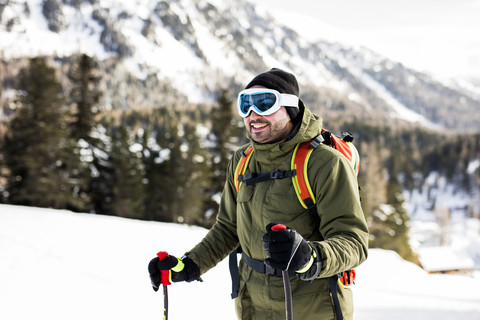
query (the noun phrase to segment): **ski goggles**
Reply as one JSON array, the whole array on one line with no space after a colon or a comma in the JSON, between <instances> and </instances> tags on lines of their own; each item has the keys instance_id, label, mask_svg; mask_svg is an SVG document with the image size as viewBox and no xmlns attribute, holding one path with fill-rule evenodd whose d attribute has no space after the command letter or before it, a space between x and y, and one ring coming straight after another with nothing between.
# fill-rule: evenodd
<instances>
[{"instance_id":1,"label":"ski goggles","mask_svg":"<svg viewBox=\"0 0 480 320\"><path fill-rule=\"evenodd\" d=\"M284 94L272 89L262 88L253 88L241 91L238 96L237 103L237 109L240 116L244 118L249 116L251 111L255 111L259 115L270 115L279 110L281 106L292 107L298 107L299 98L297 96L290 94Z\"/></svg>"}]
</instances>

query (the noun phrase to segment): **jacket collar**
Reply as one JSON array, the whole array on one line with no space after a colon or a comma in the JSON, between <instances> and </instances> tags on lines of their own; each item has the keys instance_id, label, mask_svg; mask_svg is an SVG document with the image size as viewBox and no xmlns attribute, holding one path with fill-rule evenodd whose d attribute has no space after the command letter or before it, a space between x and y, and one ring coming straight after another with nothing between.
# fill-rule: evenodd
<instances>
[{"instance_id":1,"label":"jacket collar","mask_svg":"<svg viewBox=\"0 0 480 320\"><path fill-rule=\"evenodd\" d=\"M252 140L251 136L247 133L249 140L255 151L255 156L256 160L261 162L266 161L272 162L293 150L297 144L306 141L313 139L321 133L322 123L322 119L318 116L314 114L305 106L300 99L299 104L301 114L303 113L302 119L296 125L293 130L291 135L287 138L277 142L264 144L259 144Z\"/></svg>"}]
</instances>

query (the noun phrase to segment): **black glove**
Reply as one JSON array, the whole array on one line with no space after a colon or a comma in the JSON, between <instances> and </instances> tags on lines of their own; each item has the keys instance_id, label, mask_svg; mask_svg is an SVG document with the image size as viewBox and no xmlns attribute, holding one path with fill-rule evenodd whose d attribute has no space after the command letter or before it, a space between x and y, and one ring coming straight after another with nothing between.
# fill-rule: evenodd
<instances>
[{"instance_id":1,"label":"black glove","mask_svg":"<svg viewBox=\"0 0 480 320\"><path fill-rule=\"evenodd\" d=\"M316 246L310 244L297 232L293 229L284 227L278 228L278 223L270 223L266 228L267 233L263 235L264 247L267 257L264 263L269 266L275 269L286 270L291 270L295 271L297 276L304 280L313 280L319 274L321 267L321 261Z\"/></svg>"},{"instance_id":2,"label":"black glove","mask_svg":"<svg viewBox=\"0 0 480 320\"><path fill-rule=\"evenodd\" d=\"M200 277L200 271L198 267L190 258L186 257L182 259L177 258L171 255L169 255L161 260L157 257L154 258L149 262L148 269L152 286L154 291L158 291L161 283L161 279L160 270L167 270L171 272L171 280L174 282L186 281L189 282L196 280L202 281Z\"/></svg>"}]
</instances>

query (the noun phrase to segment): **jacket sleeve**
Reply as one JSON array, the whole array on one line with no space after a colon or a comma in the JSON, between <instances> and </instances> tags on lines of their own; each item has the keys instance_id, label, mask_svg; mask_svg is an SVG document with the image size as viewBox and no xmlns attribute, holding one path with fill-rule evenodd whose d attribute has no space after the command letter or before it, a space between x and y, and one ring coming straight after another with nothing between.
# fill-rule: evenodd
<instances>
[{"instance_id":1,"label":"jacket sleeve","mask_svg":"<svg viewBox=\"0 0 480 320\"><path fill-rule=\"evenodd\" d=\"M361 205L358 185L356 176L348 160L337 152L328 150L327 155L323 157L320 166L312 171L317 171L317 179L313 180L316 199L317 210L320 218L319 230L324 240L316 242L322 258L322 269L319 275L320 278L328 277L340 272L354 268L366 260L368 252L368 229L366 221Z\"/></svg>"},{"instance_id":2,"label":"jacket sleeve","mask_svg":"<svg viewBox=\"0 0 480 320\"><path fill-rule=\"evenodd\" d=\"M239 241L238 241L236 225L236 193L234 185L233 173L239 157L235 155L229 162L226 173L227 177L222 194L216 222L201 241L191 250L187 254L197 265L200 270L200 275L212 268L226 257L231 252L238 247Z\"/></svg>"}]
</instances>

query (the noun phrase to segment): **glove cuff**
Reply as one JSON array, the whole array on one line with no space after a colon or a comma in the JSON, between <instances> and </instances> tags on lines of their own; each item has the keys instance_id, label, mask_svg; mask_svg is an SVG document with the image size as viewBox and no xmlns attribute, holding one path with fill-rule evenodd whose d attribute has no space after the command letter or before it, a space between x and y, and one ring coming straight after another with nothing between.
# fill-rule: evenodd
<instances>
[{"instance_id":1,"label":"glove cuff","mask_svg":"<svg viewBox=\"0 0 480 320\"><path fill-rule=\"evenodd\" d=\"M320 254L316 246L312 243L308 242L311 249L312 249L312 253L309 262L301 269L297 271L296 272L296 276L302 280L307 281L312 281L317 278L320 273L322 265L321 255Z\"/></svg>"},{"instance_id":2,"label":"glove cuff","mask_svg":"<svg viewBox=\"0 0 480 320\"><path fill-rule=\"evenodd\" d=\"M304 273L308 271L315 261L316 255L317 257L316 253L311 247L309 243L310 250L311 249L311 253L310 258L306 265L300 269L295 271L297 273Z\"/></svg>"},{"instance_id":3,"label":"glove cuff","mask_svg":"<svg viewBox=\"0 0 480 320\"><path fill-rule=\"evenodd\" d=\"M178 282L182 281L191 282L197 280L202 281L200 277L200 271L198 267L193 261L192 259L188 258L188 256L185 256L181 258L183 259L179 259L179 264L174 268L177 268L181 262L183 265L180 272L176 272L173 268L172 271L172 281L174 282Z\"/></svg>"},{"instance_id":4,"label":"glove cuff","mask_svg":"<svg viewBox=\"0 0 480 320\"><path fill-rule=\"evenodd\" d=\"M171 270L175 272L180 272L184 269L185 265L181 258L177 258L179 257L175 258L179 261L177 263Z\"/></svg>"}]
</instances>

